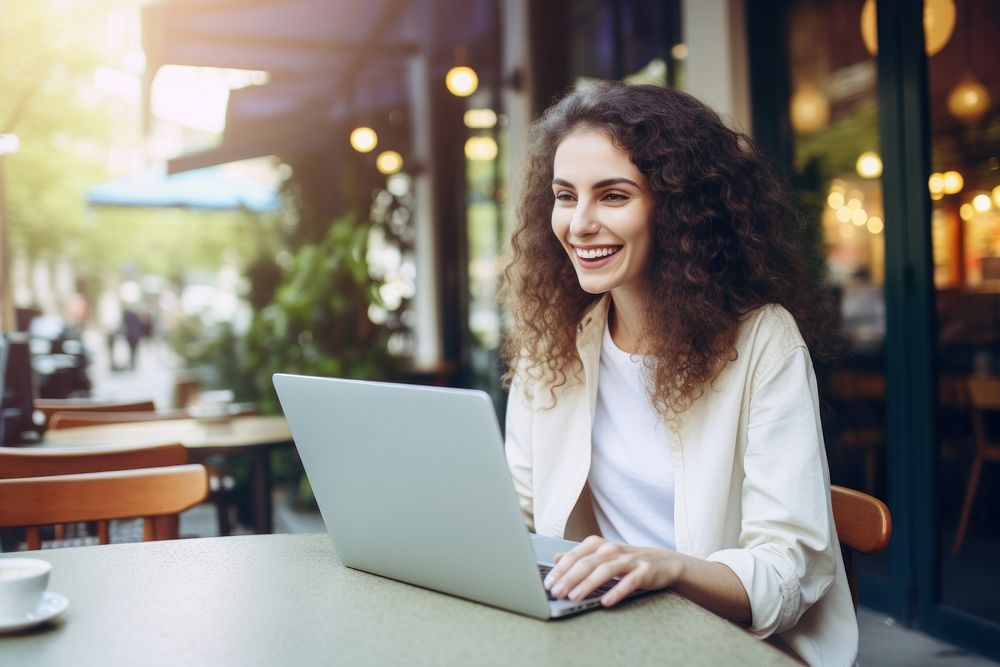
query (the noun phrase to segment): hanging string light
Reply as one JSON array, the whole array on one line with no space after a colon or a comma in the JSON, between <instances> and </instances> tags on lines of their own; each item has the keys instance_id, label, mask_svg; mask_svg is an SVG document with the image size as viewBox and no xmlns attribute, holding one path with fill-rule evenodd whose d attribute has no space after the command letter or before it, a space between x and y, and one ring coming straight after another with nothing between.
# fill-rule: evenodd
<instances>
[{"instance_id":1,"label":"hanging string light","mask_svg":"<svg viewBox=\"0 0 1000 667\"><path fill-rule=\"evenodd\" d=\"M478 76L474 70L467 66L457 66L450 69L446 75L445 82L447 89L454 95L460 97L466 97L474 93L478 87Z\"/></svg>"},{"instance_id":2,"label":"hanging string light","mask_svg":"<svg viewBox=\"0 0 1000 667\"><path fill-rule=\"evenodd\" d=\"M373 150L377 146L378 140L377 133L370 127L361 126L354 129L350 134L350 144L355 150L361 153L367 153Z\"/></svg>"},{"instance_id":3,"label":"hanging string light","mask_svg":"<svg viewBox=\"0 0 1000 667\"><path fill-rule=\"evenodd\" d=\"M389 175L399 172L403 166L403 159L400 153L392 150L388 150L379 154L376 159L376 168L382 175Z\"/></svg>"},{"instance_id":4,"label":"hanging string light","mask_svg":"<svg viewBox=\"0 0 1000 667\"><path fill-rule=\"evenodd\" d=\"M467 97L473 94L477 90L479 81L477 73L470 67L466 65L467 57L466 51L464 47L458 47L455 51L455 58L456 66L452 67L447 73L445 77L445 84L448 90L454 95L460 97Z\"/></svg>"},{"instance_id":5,"label":"hanging string light","mask_svg":"<svg viewBox=\"0 0 1000 667\"><path fill-rule=\"evenodd\" d=\"M856 170L859 175L865 178L878 178L882 173L883 166L879 155L873 151L864 151L858 158L856 164Z\"/></svg>"},{"instance_id":6,"label":"hanging string light","mask_svg":"<svg viewBox=\"0 0 1000 667\"><path fill-rule=\"evenodd\" d=\"M928 56L932 56L939 52L948 43L954 30L956 19L956 8L953 0L925 0L923 6L923 23L925 39L925 50ZM876 0L865 0L862 10L860 20L862 38L866 48L871 55L875 55L878 51L876 18Z\"/></svg>"},{"instance_id":7,"label":"hanging string light","mask_svg":"<svg viewBox=\"0 0 1000 667\"><path fill-rule=\"evenodd\" d=\"M966 11L965 20L965 61L966 71L958 83L948 94L947 103L948 109L951 114L967 125L976 125L989 109L991 102L990 96L987 90L973 75L970 69L975 61L973 54L973 25L971 12Z\"/></svg>"},{"instance_id":8,"label":"hanging string light","mask_svg":"<svg viewBox=\"0 0 1000 667\"><path fill-rule=\"evenodd\" d=\"M826 126L829 120L830 110L829 100L811 83L805 83L796 90L790 101L790 118L793 129L800 134L811 134Z\"/></svg>"}]
</instances>

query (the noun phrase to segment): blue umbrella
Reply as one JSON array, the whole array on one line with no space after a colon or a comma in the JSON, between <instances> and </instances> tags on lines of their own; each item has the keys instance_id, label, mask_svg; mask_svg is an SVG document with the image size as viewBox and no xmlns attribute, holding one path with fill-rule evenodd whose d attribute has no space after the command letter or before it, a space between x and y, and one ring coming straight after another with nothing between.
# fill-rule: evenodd
<instances>
[{"instance_id":1,"label":"blue umbrella","mask_svg":"<svg viewBox=\"0 0 1000 667\"><path fill-rule=\"evenodd\" d=\"M274 211L280 206L276 187L257 180L251 179L220 167L209 167L170 175L147 174L115 180L90 187L86 194L86 201L90 205L136 207L179 207L218 210L247 209L256 212Z\"/></svg>"}]
</instances>

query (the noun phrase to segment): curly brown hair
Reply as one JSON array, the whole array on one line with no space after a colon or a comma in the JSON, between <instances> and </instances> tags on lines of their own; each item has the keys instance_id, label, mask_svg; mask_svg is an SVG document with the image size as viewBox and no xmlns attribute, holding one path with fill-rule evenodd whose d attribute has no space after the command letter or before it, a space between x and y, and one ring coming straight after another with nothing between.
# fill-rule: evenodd
<instances>
[{"instance_id":1,"label":"curly brown hair","mask_svg":"<svg viewBox=\"0 0 1000 667\"><path fill-rule=\"evenodd\" d=\"M616 147L627 152L647 181L656 201L651 220L653 240L646 278L651 291L644 312L647 334L643 339L654 407L664 415L684 412L736 355L735 343L743 316L765 304L780 304L793 315L811 352L823 355L836 349L829 300L824 297L812 262L818 250L803 243L803 226L782 186L749 137L726 127L719 115L688 94L670 88L603 82L577 89L545 112L532 126L515 227L511 240L512 259L505 272L504 300L512 315L512 326L501 350L508 369L502 380L507 387L518 370L552 391L583 368L576 349L576 329L586 309L601 297L582 290L570 259L551 229L553 162L558 144L572 132L592 130L604 132Z\"/></svg>"}]
</instances>

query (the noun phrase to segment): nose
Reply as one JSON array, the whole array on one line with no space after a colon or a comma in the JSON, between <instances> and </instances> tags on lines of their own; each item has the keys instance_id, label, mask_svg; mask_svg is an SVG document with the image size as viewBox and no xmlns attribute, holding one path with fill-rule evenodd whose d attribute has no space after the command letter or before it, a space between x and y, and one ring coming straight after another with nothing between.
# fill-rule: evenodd
<instances>
[{"instance_id":1,"label":"nose","mask_svg":"<svg viewBox=\"0 0 1000 667\"><path fill-rule=\"evenodd\" d=\"M591 235L595 233L599 230L600 226L592 206L587 200L580 198L574 208L569 230L571 236L578 237L583 237Z\"/></svg>"}]
</instances>

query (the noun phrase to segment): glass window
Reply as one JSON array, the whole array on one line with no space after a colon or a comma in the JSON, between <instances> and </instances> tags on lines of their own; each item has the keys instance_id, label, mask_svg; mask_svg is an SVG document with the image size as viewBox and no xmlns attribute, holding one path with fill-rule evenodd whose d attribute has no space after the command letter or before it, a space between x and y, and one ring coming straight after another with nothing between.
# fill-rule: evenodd
<instances>
[{"instance_id":1,"label":"glass window","mask_svg":"<svg viewBox=\"0 0 1000 667\"><path fill-rule=\"evenodd\" d=\"M987 0L970 0L959 3L945 2L949 24L941 27L948 40L927 60L932 133L932 173L927 181L933 206L932 245L937 302L938 384L937 503L940 540L940 591L942 604L1000 622L1000 579L994 574L1000 553L1000 424L1000 140L1000 59L983 55L996 53L995 42L1000 23L1000 4Z\"/></svg>"},{"instance_id":2,"label":"glass window","mask_svg":"<svg viewBox=\"0 0 1000 667\"><path fill-rule=\"evenodd\" d=\"M884 226L894 223L884 219L878 128L877 70L874 56L864 42L857 1L795 0L789 7L787 29L790 92L789 113L793 134L792 180L805 222L825 251L828 287L836 296L848 347L847 356L831 368L818 367L824 416L824 429L833 482L886 499L885 362L883 352L886 328L884 288ZM885 578L888 573L888 553L864 559L860 565Z\"/></svg>"}]
</instances>

